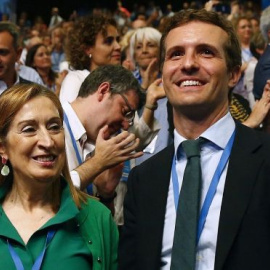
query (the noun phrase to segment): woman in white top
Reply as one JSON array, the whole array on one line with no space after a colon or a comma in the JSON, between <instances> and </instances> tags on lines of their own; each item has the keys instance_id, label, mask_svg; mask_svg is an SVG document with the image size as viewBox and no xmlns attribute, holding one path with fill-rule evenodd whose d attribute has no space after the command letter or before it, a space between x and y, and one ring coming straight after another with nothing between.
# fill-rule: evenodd
<instances>
[{"instance_id":1,"label":"woman in white top","mask_svg":"<svg viewBox=\"0 0 270 270\"><path fill-rule=\"evenodd\" d=\"M100 15L98 16L89 16L83 17L76 22L73 28L68 35L66 51L66 57L70 64L72 71L70 71L63 82L60 93L60 101L62 102L66 101L71 102L77 97L80 87L82 83L89 73L97 67L109 64L120 64L121 56L119 41L119 36L116 23L114 19Z\"/></svg>"}]
</instances>

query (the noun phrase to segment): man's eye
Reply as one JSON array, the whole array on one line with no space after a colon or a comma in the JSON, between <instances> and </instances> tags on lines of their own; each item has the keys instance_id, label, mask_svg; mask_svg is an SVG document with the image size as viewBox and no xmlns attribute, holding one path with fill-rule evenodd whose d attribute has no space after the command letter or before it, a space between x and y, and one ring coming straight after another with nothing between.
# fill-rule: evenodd
<instances>
[{"instance_id":1,"label":"man's eye","mask_svg":"<svg viewBox=\"0 0 270 270\"><path fill-rule=\"evenodd\" d=\"M201 53L203 55L210 56L214 55L213 51L208 49L203 49Z\"/></svg>"},{"instance_id":2,"label":"man's eye","mask_svg":"<svg viewBox=\"0 0 270 270\"><path fill-rule=\"evenodd\" d=\"M9 54L9 50L0 49L0 55L3 56L7 56Z\"/></svg>"},{"instance_id":3,"label":"man's eye","mask_svg":"<svg viewBox=\"0 0 270 270\"><path fill-rule=\"evenodd\" d=\"M183 53L180 51L175 51L171 53L170 58L177 58L183 56Z\"/></svg>"}]
</instances>

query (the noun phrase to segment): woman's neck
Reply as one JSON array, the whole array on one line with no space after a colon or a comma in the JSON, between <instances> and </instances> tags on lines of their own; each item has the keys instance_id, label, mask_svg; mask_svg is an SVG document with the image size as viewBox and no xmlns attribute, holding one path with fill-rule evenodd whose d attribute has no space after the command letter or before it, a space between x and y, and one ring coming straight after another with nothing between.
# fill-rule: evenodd
<instances>
[{"instance_id":1,"label":"woman's neck","mask_svg":"<svg viewBox=\"0 0 270 270\"><path fill-rule=\"evenodd\" d=\"M49 73L50 69L49 68L43 69L37 68L37 71L41 78L44 83L44 84L49 85L51 84L51 82L49 78Z\"/></svg>"},{"instance_id":2,"label":"woman's neck","mask_svg":"<svg viewBox=\"0 0 270 270\"><path fill-rule=\"evenodd\" d=\"M8 202L10 204L20 206L27 212L31 212L33 209L47 207L53 209L53 187L52 183L48 184L43 183L41 184L32 186L24 184L25 183L21 182L14 181L11 188L10 192L6 195L5 202Z\"/></svg>"},{"instance_id":3,"label":"woman's neck","mask_svg":"<svg viewBox=\"0 0 270 270\"><path fill-rule=\"evenodd\" d=\"M245 49L249 49L250 47L250 43L249 39L247 40L242 40L241 43L241 47Z\"/></svg>"},{"instance_id":4,"label":"woman's neck","mask_svg":"<svg viewBox=\"0 0 270 270\"><path fill-rule=\"evenodd\" d=\"M6 196L2 204L3 209L8 218L15 228L21 237L25 244L27 244L31 236L40 228L46 224L49 220L55 216L60 206L54 204L56 192L53 193L53 184L42 183L36 184L32 187L29 183L27 184L23 183L23 181L18 182L14 181L13 182L10 192Z\"/></svg>"}]
</instances>

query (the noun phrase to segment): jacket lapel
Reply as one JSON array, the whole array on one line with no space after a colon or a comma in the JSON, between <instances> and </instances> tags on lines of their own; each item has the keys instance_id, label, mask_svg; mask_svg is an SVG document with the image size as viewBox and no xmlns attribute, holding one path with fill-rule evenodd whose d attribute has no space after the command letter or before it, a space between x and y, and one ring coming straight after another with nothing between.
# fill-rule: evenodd
<instances>
[{"instance_id":1,"label":"jacket lapel","mask_svg":"<svg viewBox=\"0 0 270 270\"><path fill-rule=\"evenodd\" d=\"M146 260L144 263L145 269L160 269L160 260L162 245L164 223L164 219L166 210L168 191L170 181L171 167L174 150L174 146L171 145L153 158L156 160L149 163L143 163L147 165L144 177L145 182L143 191L140 195L143 203L139 208L144 210L140 212L141 216L137 219L143 222L137 226L140 228L141 233L140 237L142 245L140 247L141 258ZM149 254L146 257L145 254Z\"/></svg>"},{"instance_id":2,"label":"jacket lapel","mask_svg":"<svg viewBox=\"0 0 270 270\"><path fill-rule=\"evenodd\" d=\"M236 135L229 163L225 185L221 210L218 233L215 266L215 270L220 270L222 269L239 229L240 224L252 194L253 189L258 171L263 161L262 155L258 154L261 142L254 130L251 130L241 125L237 124Z\"/></svg>"}]
</instances>

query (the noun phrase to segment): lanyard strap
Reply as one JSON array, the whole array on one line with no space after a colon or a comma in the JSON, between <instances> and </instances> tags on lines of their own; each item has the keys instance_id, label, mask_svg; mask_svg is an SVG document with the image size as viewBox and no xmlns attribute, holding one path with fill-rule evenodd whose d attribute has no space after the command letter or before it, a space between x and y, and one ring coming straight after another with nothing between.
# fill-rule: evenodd
<instances>
[{"instance_id":1,"label":"lanyard strap","mask_svg":"<svg viewBox=\"0 0 270 270\"><path fill-rule=\"evenodd\" d=\"M72 144L76 154L77 160L80 166L83 162L81 156L80 156L76 141L72 131L71 128L68 118L65 112L64 113L64 121L67 127L71 138ZM86 189L87 189L87 193L91 195L93 195L93 185L91 184L89 185L88 185Z\"/></svg>"},{"instance_id":2,"label":"lanyard strap","mask_svg":"<svg viewBox=\"0 0 270 270\"><path fill-rule=\"evenodd\" d=\"M79 165L83 164L82 163L82 159L79 153L79 152L76 142L75 138L71 129L69 121L67 116L64 111L64 121L68 129L71 139L73 147L75 151L76 155Z\"/></svg>"},{"instance_id":3,"label":"lanyard strap","mask_svg":"<svg viewBox=\"0 0 270 270\"><path fill-rule=\"evenodd\" d=\"M229 158L234 140L235 135L235 131L234 131L229 140L223 152L215 172L212 179L205 199L201 210L199 219L198 223L197 240L197 245L200 238L206 219L207 216L217 188L221 175L224 170L229 159ZM173 159L172 168L172 177L173 187L174 197L175 207L177 210L179 198L179 185L178 178L176 170L176 155Z\"/></svg>"},{"instance_id":4,"label":"lanyard strap","mask_svg":"<svg viewBox=\"0 0 270 270\"><path fill-rule=\"evenodd\" d=\"M51 230L49 231L48 231L45 244L43 249L39 256L37 258L32 267L32 270L39 270L41 267L45 254L47 248L54 236L56 231L55 230ZM11 256L15 265L17 270L24 270L24 267L21 260L19 256L15 250L9 242L8 238L7 240L8 248Z\"/></svg>"}]
</instances>

